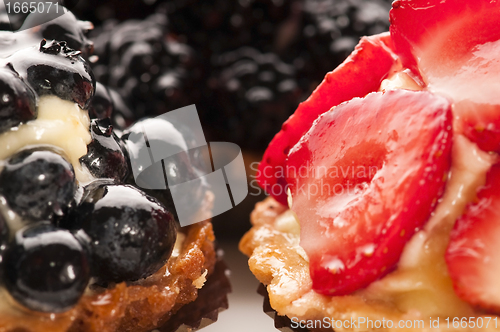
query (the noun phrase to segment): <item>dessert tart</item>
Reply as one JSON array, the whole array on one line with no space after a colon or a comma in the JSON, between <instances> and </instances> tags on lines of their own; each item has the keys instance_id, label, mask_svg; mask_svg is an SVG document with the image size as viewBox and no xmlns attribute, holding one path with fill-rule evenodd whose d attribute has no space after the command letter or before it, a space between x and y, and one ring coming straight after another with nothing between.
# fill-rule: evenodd
<instances>
[{"instance_id":1,"label":"dessert tart","mask_svg":"<svg viewBox=\"0 0 500 332\"><path fill-rule=\"evenodd\" d=\"M457 0L436 1L398 0L392 4L390 32L362 38L355 50L340 66L326 75L322 83L285 123L266 150L257 175L259 183L271 196L256 206L251 216L253 227L240 242L240 250L248 256L250 269L266 287L270 304L279 315L288 317L292 328L311 330L361 331L406 329L411 331L498 330L500 300L496 278L500 258L497 249L499 227L498 208L498 167L500 107L498 78L499 68L496 51L500 38L497 27L500 8L498 2Z\"/></svg>"},{"instance_id":2,"label":"dessert tart","mask_svg":"<svg viewBox=\"0 0 500 332\"><path fill-rule=\"evenodd\" d=\"M199 291L214 271L217 259L210 216L214 195L202 184L193 194L193 209L206 220L181 229L177 224L175 210L169 196L154 192L146 193L137 187L131 174L126 141L128 132L134 131L139 122L122 132L115 131L109 119L115 110L124 113L125 106L119 95L96 81L87 59L91 56L93 45L83 34L93 26L88 22L78 21L70 11L54 20L35 27L14 32L0 30L0 243L1 247L0 331L149 331L167 324L162 330L170 331L182 326L199 327L203 317L215 320L219 307L228 306L223 298L228 290L222 281L214 281L205 293L217 300L208 307L190 315L184 310L179 316L175 315L183 306L196 300ZM186 153L178 176L197 174L199 162L196 155ZM172 125L169 130L173 131L177 140L168 143L185 146L189 133ZM25 19L36 21L38 13L32 13ZM174 322L169 329L168 321L172 318Z\"/></svg>"}]
</instances>

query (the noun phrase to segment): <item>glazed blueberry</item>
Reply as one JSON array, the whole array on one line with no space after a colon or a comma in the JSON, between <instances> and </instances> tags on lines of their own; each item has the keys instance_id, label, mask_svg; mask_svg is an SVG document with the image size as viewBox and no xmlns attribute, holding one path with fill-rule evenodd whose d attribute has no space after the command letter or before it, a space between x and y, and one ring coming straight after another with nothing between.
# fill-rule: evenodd
<instances>
[{"instance_id":1,"label":"glazed blueberry","mask_svg":"<svg viewBox=\"0 0 500 332\"><path fill-rule=\"evenodd\" d=\"M100 120L94 119L91 122L91 133L92 141L88 146L88 153L84 156L80 158L80 162L85 165L92 175L98 178L109 178L118 181L124 180L128 173L128 163L126 158L120 145L120 140L113 131L113 127L109 119Z\"/></svg>"},{"instance_id":2,"label":"glazed blueberry","mask_svg":"<svg viewBox=\"0 0 500 332\"><path fill-rule=\"evenodd\" d=\"M6 163L0 175L0 194L4 196L10 208L22 217L31 221L46 220L52 221L64 215L72 203L76 188L75 177L72 165L59 154L49 150L43 150L34 148L21 151L11 157Z\"/></svg>"},{"instance_id":3,"label":"glazed blueberry","mask_svg":"<svg viewBox=\"0 0 500 332\"><path fill-rule=\"evenodd\" d=\"M178 217L169 187L175 185L184 183L190 181L198 181L197 185L192 186L193 189L182 197L182 201L176 203L191 207L194 214L201 206L204 200L207 188L205 183L199 178L201 174L206 174L207 170L206 166L201 160L195 159L196 165L200 165L200 169L194 168L190 153L197 158L201 158L199 155L199 149L189 150L185 135L179 130L181 126L160 118L152 118L138 121L124 132L122 139L131 159L134 155L133 151L143 151L149 148L134 140L129 138L142 134L144 128L147 137L149 146L153 145L160 146L163 151L177 151L177 153L158 162L146 168L135 178L132 171L128 182L138 187L157 199L174 213L176 220ZM164 184L167 189L150 189L157 188L158 183Z\"/></svg>"},{"instance_id":4,"label":"glazed blueberry","mask_svg":"<svg viewBox=\"0 0 500 332\"><path fill-rule=\"evenodd\" d=\"M23 305L32 310L46 312L59 312L64 311L76 304L82 295L89 281L89 266L86 247L67 230L60 229L48 223L39 223L22 229L17 232L13 241L4 256L4 277L6 288L13 297Z\"/></svg>"},{"instance_id":5,"label":"glazed blueberry","mask_svg":"<svg viewBox=\"0 0 500 332\"><path fill-rule=\"evenodd\" d=\"M100 119L111 118L113 111L113 102L109 93L108 88L99 82L96 82L96 87L94 96L89 107L89 115L91 119L95 118Z\"/></svg>"},{"instance_id":6,"label":"glazed blueberry","mask_svg":"<svg viewBox=\"0 0 500 332\"><path fill-rule=\"evenodd\" d=\"M158 201L135 188L129 186L119 185L99 184L88 188L81 205L77 209L77 217L69 226L74 229L82 229L89 238L92 264L91 273L101 285L113 282L132 281L147 277L158 270L163 265L170 255L176 240L176 227L172 214L165 209Z\"/></svg>"},{"instance_id":7,"label":"glazed blueberry","mask_svg":"<svg viewBox=\"0 0 500 332\"><path fill-rule=\"evenodd\" d=\"M93 28L92 22L81 21L76 18L72 12L68 11L65 14L58 17L47 22L47 17L48 13L46 12L34 12L28 15L25 20L21 29L37 26L37 28L31 33L35 33L37 38L40 39L44 38L50 40L65 41L69 48L82 52L82 56L86 57L93 53L93 43L84 35ZM57 14L56 11L66 10L60 4L59 7L51 6L51 13ZM45 22L42 24L37 24L40 22Z\"/></svg>"},{"instance_id":8,"label":"glazed blueberry","mask_svg":"<svg viewBox=\"0 0 500 332\"><path fill-rule=\"evenodd\" d=\"M95 80L92 72L86 61L80 56L81 52L68 48L65 42L57 42L53 41L49 42L42 40L39 49L29 48L18 51L6 59L10 65L34 90L39 96L48 95L55 95L62 99L72 101L78 104L82 109L87 109L95 90Z\"/></svg>"},{"instance_id":9,"label":"glazed blueberry","mask_svg":"<svg viewBox=\"0 0 500 332\"><path fill-rule=\"evenodd\" d=\"M100 119L110 118L115 128L124 128L126 127L135 121L135 116L126 104L118 92L106 86L97 81L96 86L95 94L89 106L89 115L91 119L95 118Z\"/></svg>"},{"instance_id":10,"label":"glazed blueberry","mask_svg":"<svg viewBox=\"0 0 500 332\"><path fill-rule=\"evenodd\" d=\"M36 98L34 93L23 81L18 75L7 68L0 69L0 133L5 131L24 122L34 119L37 115L36 104Z\"/></svg>"}]
</instances>

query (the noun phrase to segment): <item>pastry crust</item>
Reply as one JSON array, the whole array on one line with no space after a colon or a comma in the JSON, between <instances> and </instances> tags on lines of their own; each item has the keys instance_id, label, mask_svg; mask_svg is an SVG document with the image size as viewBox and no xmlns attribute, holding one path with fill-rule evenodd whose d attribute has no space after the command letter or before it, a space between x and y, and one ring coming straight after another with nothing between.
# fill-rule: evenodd
<instances>
[{"instance_id":1,"label":"pastry crust","mask_svg":"<svg viewBox=\"0 0 500 332\"><path fill-rule=\"evenodd\" d=\"M50 332L100 332L129 331L134 332L149 331L166 323L170 317L184 305L193 301L197 298L199 286L204 282L206 276L212 273L217 259L214 244L214 235L210 219L184 228L178 237L178 241L182 242L177 245L172 255L163 267L152 275L145 279L130 283L123 282L107 288L90 287L77 305L68 311L57 314L48 314L31 311L17 304L4 289L0 302L0 332ZM208 194L207 205L203 211L209 211L213 197Z\"/></svg>"}]
</instances>

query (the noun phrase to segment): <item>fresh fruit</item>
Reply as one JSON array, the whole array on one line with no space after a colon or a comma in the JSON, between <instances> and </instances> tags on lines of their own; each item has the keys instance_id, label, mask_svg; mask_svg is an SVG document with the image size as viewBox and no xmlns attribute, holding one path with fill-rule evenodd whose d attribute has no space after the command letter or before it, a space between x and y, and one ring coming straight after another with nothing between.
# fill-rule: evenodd
<instances>
[{"instance_id":1,"label":"fresh fruit","mask_svg":"<svg viewBox=\"0 0 500 332\"><path fill-rule=\"evenodd\" d=\"M496 50L500 41L500 32L497 28L500 6L499 2L483 0L475 1L455 0L443 1L411 0L399 0L394 2L391 14L391 34L395 48L400 56L404 65L410 68L416 75L420 75L430 91L449 97L455 102L454 111L457 118L457 131L463 133L486 151L500 151L500 84L497 79L500 69Z\"/></svg>"},{"instance_id":2,"label":"fresh fruit","mask_svg":"<svg viewBox=\"0 0 500 332\"><path fill-rule=\"evenodd\" d=\"M282 204L287 204L286 181L285 176L286 160L290 150L309 129L318 116L344 101L357 97L362 97L373 91L377 91L382 80L387 76L397 57L393 52L390 37L388 33L362 38L360 43L346 61L334 70L326 75L323 81L306 101L300 104L295 113L284 123L280 132L274 137L264 155L258 171L257 178L259 185Z\"/></svg>"},{"instance_id":3,"label":"fresh fruit","mask_svg":"<svg viewBox=\"0 0 500 332\"><path fill-rule=\"evenodd\" d=\"M108 118L101 120L92 119L90 128L91 130L92 141L88 146L88 153L79 159L82 164L85 165L92 175L97 178L108 178L113 179L117 182L123 181L129 173L128 166L128 162L120 144L120 140L113 131L113 127Z\"/></svg>"},{"instance_id":4,"label":"fresh fruit","mask_svg":"<svg viewBox=\"0 0 500 332\"><path fill-rule=\"evenodd\" d=\"M102 119L111 118L113 113L113 102L107 87L100 82L96 82L96 86L95 93L92 99L91 103L89 107L89 115L91 119L97 118L98 119Z\"/></svg>"},{"instance_id":5,"label":"fresh fruit","mask_svg":"<svg viewBox=\"0 0 500 332\"><path fill-rule=\"evenodd\" d=\"M3 264L5 285L10 294L23 305L32 310L46 312L58 312L65 311L78 302L84 291L89 281L89 266L86 248L69 231L60 229L45 223L39 223L19 230L4 255Z\"/></svg>"},{"instance_id":6,"label":"fresh fruit","mask_svg":"<svg viewBox=\"0 0 500 332\"><path fill-rule=\"evenodd\" d=\"M132 124L135 120L135 116L117 91L106 86L99 82L96 82L96 90L89 107L89 115L91 119L103 119L110 118L114 127L118 129L122 129Z\"/></svg>"},{"instance_id":7,"label":"fresh fruit","mask_svg":"<svg viewBox=\"0 0 500 332\"><path fill-rule=\"evenodd\" d=\"M310 260L310 270L314 290L326 295L344 295L364 287L392 270L397 263L407 241L428 219L444 189L451 161L452 129L451 105L446 99L427 92L397 90L383 93L372 93L361 99L355 98L334 108L317 119L311 128L290 151L287 166L288 182L293 200L292 209L300 220L301 230L300 241Z\"/></svg>"},{"instance_id":8,"label":"fresh fruit","mask_svg":"<svg viewBox=\"0 0 500 332\"><path fill-rule=\"evenodd\" d=\"M28 15L20 29L21 31L28 27L36 27L35 29L25 32L28 34L34 34L31 38L40 40L44 38L48 40L65 41L68 47L74 50L80 51L83 57L87 59L93 52L93 43L86 37L86 33L94 28L91 22L83 21L78 20L71 11L66 11L64 15L61 15L56 18L46 22L48 15L48 11L42 12L35 11ZM59 7L53 6L49 7L51 13L56 14L58 10L62 11L67 9L59 5ZM41 24L38 22L44 22Z\"/></svg>"},{"instance_id":9,"label":"fresh fruit","mask_svg":"<svg viewBox=\"0 0 500 332\"><path fill-rule=\"evenodd\" d=\"M55 220L63 216L68 210L73 201L76 189L75 176L72 165L54 150L46 150L46 146L42 148L32 148L20 151L7 160L3 169L0 174L0 192L5 198L10 208L22 217L32 221Z\"/></svg>"},{"instance_id":10,"label":"fresh fruit","mask_svg":"<svg viewBox=\"0 0 500 332\"><path fill-rule=\"evenodd\" d=\"M91 274L101 284L112 282L132 281L147 277L162 267L171 254L176 238L176 227L172 214L153 198L130 186L102 184L92 185L87 189L82 202L75 213L74 220L68 220L61 225L74 230L82 229L89 238L89 243L91 254Z\"/></svg>"},{"instance_id":11,"label":"fresh fruit","mask_svg":"<svg viewBox=\"0 0 500 332\"><path fill-rule=\"evenodd\" d=\"M202 160L197 159L191 160L192 157L202 157L196 153L200 150L189 150L185 135L179 130L181 126L172 123L162 118L152 118L140 120L125 130L122 137L130 158L138 158L137 151L145 151L148 147L141 144L145 141L136 141L136 137L141 137L145 131L148 146L157 146L157 151L177 152L171 156L154 156L155 160L163 159L151 165L148 154L147 159L150 163L139 173L129 177L128 182L144 191L157 199L174 214L178 221L178 215L169 187L191 181L197 185L190 186L191 190L183 195L182 199L175 202L180 206L190 206L189 210L195 215L203 203L207 186L200 178L200 174L206 174L207 169ZM135 139L129 139L132 134ZM131 162L131 169L135 164ZM194 168L196 164L200 169Z\"/></svg>"},{"instance_id":12,"label":"fresh fruit","mask_svg":"<svg viewBox=\"0 0 500 332\"><path fill-rule=\"evenodd\" d=\"M477 201L470 205L460 219L458 219L450 235L450 241L445 256L450 276L453 281L454 288L457 294L465 301L484 310L500 312L500 295L497 282L500 269L499 243L500 231L500 192L497 187L500 182L500 165L494 165L487 174L486 183L477 193Z\"/></svg>"},{"instance_id":13,"label":"fresh fruit","mask_svg":"<svg viewBox=\"0 0 500 332\"><path fill-rule=\"evenodd\" d=\"M369 36L389 31L389 22L388 17L391 1L387 0L362 0L358 1L348 0L305 0L303 4L303 26L301 38L298 39L296 48L299 52L298 58L304 64L299 74L309 76L313 82L321 82L324 74L332 70L344 61L358 43L361 36Z\"/></svg>"},{"instance_id":14,"label":"fresh fruit","mask_svg":"<svg viewBox=\"0 0 500 332\"><path fill-rule=\"evenodd\" d=\"M0 69L0 133L6 131L15 126L33 119L37 116L36 103L36 98L34 93L16 73L7 68Z\"/></svg>"},{"instance_id":15,"label":"fresh fruit","mask_svg":"<svg viewBox=\"0 0 500 332\"><path fill-rule=\"evenodd\" d=\"M38 49L34 48L27 48L16 52L6 59L9 66L23 78L39 96L48 95L55 95L62 99L72 101L78 104L82 109L87 109L94 92L95 86L95 80L92 72L88 64L80 55L80 51L76 51L67 47L66 42L49 41L42 40Z\"/></svg>"},{"instance_id":16,"label":"fresh fruit","mask_svg":"<svg viewBox=\"0 0 500 332\"><path fill-rule=\"evenodd\" d=\"M146 115L158 115L196 102L196 90L189 87L196 75L196 71L191 66L193 56L192 51L188 46L166 37L166 23L164 15L156 14L143 21L129 20L105 30L96 37L95 50L100 59L94 66L94 71L98 80L116 90L133 107L137 120Z\"/></svg>"},{"instance_id":17,"label":"fresh fruit","mask_svg":"<svg viewBox=\"0 0 500 332\"><path fill-rule=\"evenodd\" d=\"M274 53L261 53L255 48L245 47L221 55L214 60L214 67L215 97L217 102L213 109L212 114L208 114L207 119L216 122L207 128L212 128L214 132L211 137L225 139L250 148L257 149L267 145L286 119L293 113L302 95L297 83L296 71L293 66L287 65Z\"/></svg>"}]
</instances>

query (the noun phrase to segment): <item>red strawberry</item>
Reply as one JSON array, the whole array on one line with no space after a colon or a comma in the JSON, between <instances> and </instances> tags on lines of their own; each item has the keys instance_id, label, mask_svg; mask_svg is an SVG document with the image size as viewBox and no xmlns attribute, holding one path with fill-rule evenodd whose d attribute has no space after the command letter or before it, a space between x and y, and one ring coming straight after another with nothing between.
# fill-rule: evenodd
<instances>
[{"instance_id":1,"label":"red strawberry","mask_svg":"<svg viewBox=\"0 0 500 332\"><path fill-rule=\"evenodd\" d=\"M447 99L426 92L396 91L372 93L361 99L357 98L336 107L319 117L311 128L291 150L287 164L288 178L293 200L292 207L301 223L301 245L310 257L310 268L314 290L327 295L341 295L350 293L369 284L394 268L407 241L428 219L443 191L450 165L452 137L452 122L451 107Z\"/></svg>"},{"instance_id":2,"label":"red strawberry","mask_svg":"<svg viewBox=\"0 0 500 332\"><path fill-rule=\"evenodd\" d=\"M390 13L391 24L391 35L396 50L404 65L412 69L415 73L420 74L430 91L449 97L455 102L454 113L458 118L457 128L484 150L492 150L500 152L500 79L500 63L498 56L500 49L500 1L482 0L396 0Z\"/></svg>"},{"instance_id":3,"label":"red strawberry","mask_svg":"<svg viewBox=\"0 0 500 332\"><path fill-rule=\"evenodd\" d=\"M285 162L289 151L309 129L316 118L323 113L342 102L349 100L355 97L361 97L373 91L377 91L381 82L387 75L397 58L393 52L389 33L368 37L364 37L351 55L338 67L332 72L328 73L323 81L306 101L300 104L296 111L283 125L281 130L273 139L265 153L258 172L257 177L260 186L280 202L286 204L287 195L286 191Z\"/></svg>"},{"instance_id":4,"label":"red strawberry","mask_svg":"<svg viewBox=\"0 0 500 332\"><path fill-rule=\"evenodd\" d=\"M500 269L500 189L498 185L500 181L500 165L494 165L487 175L486 184L478 193L478 201L474 205L470 205L463 216L457 221L450 236L450 242L445 256L449 272L457 294L464 300L473 305L500 313L500 289L498 281Z\"/></svg>"}]
</instances>

